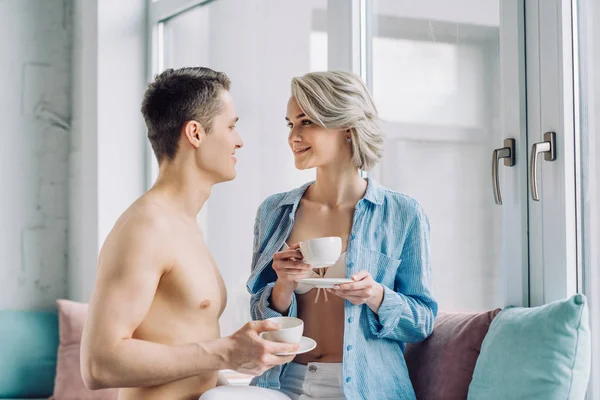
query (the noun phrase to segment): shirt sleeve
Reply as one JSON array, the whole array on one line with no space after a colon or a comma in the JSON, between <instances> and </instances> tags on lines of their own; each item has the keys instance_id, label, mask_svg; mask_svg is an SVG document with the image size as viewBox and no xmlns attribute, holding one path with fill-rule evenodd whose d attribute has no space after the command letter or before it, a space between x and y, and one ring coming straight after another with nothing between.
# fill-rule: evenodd
<instances>
[{"instance_id":1,"label":"shirt sleeve","mask_svg":"<svg viewBox=\"0 0 600 400\"><path fill-rule=\"evenodd\" d=\"M376 314L367 306L367 312L370 329L373 335L377 337L407 342L418 342L424 340L432 333L437 312L438 306L431 293L430 228L428 218L419 206L417 214L407 232L401 256L402 262L396 273L394 290L385 286L383 300Z\"/></svg>"},{"instance_id":2,"label":"shirt sleeve","mask_svg":"<svg viewBox=\"0 0 600 400\"><path fill-rule=\"evenodd\" d=\"M251 318L254 320L262 320L270 318L284 316L297 317L297 306L296 297L293 292L290 307L285 315L271 308L270 298L276 281L268 282L271 280L269 274L262 274L258 280L258 290L251 294L250 304ZM253 258L251 271L253 271L258 267L257 264L259 258L260 218L262 206L258 211L255 221L254 228Z\"/></svg>"},{"instance_id":3,"label":"shirt sleeve","mask_svg":"<svg viewBox=\"0 0 600 400\"><path fill-rule=\"evenodd\" d=\"M262 320L275 317L287 316L292 317L297 317L297 306L296 297L293 292L290 306L286 314L280 313L272 308L270 304L270 299L275 282L271 282L262 288L255 294L251 295L251 316L253 320Z\"/></svg>"}]
</instances>

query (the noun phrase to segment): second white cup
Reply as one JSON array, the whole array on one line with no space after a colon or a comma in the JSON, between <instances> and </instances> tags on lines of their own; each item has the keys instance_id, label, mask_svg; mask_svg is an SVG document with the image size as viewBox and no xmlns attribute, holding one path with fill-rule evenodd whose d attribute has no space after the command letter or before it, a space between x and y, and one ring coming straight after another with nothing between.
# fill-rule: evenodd
<instances>
[{"instance_id":1,"label":"second white cup","mask_svg":"<svg viewBox=\"0 0 600 400\"><path fill-rule=\"evenodd\" d=\"M279 330L263 332L259 335L266 340L284 343L300 343L303 333L304 324L301 319L292 317L276 317L267 319L267 321L278 323L280 326Z\"/></svg>"}]
</instances>

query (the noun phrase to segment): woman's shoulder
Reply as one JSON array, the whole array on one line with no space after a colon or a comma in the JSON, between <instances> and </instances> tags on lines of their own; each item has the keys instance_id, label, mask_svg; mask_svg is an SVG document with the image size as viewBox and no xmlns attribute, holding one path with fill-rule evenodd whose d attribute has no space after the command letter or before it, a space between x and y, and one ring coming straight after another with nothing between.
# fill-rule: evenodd
<instances>
[{"instance_id":1,"label":"woman's shoulder","mask_svg":"<svg viewBox=\"0 0 600 400\"><path fill-rule=\"evenodd\" d=\"M408 223L414 222L429 223L428 217L421 203L415 198L409 195L381 186L379 187L381 203L385 211L383 214L388 216L392 215ZM394 217L390 220L396 220Z\"/></svg>"},{"instance_id":2,"label":"woman's shoulder","mask_svg":"<svg viewBox=\"0 0 600 400\"><path fill-rule=\"evenodd\" d=\"M398 208L408 212L417 213L423 213L423 208L417 199L401 192L392 190L383 186L379 186L379 190L381 191L381 196L383 199L383 203L388 207Z\"/></svg>"},{"instance_id":3,"label":"woman's shoulder","mask_svg":"<svg viewBox=\"0 0 600 400\"><path fill-rule=\"evenodd\" d=\"M273 194L267 197L260 205L258 211L259 214L267 214L274 211L279 209L283 206L292 206L297 203L298 203L306 189L312 182L307 183L289 191L281 192Z\"/></svg>"}]
</instances>

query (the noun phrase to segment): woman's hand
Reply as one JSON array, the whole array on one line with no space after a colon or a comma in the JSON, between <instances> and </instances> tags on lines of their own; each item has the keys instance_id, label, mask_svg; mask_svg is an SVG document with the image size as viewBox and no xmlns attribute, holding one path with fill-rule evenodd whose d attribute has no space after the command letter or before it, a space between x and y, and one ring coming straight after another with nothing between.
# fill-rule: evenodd
<instances>
[{"instance_id":1,"label":"woman's hand","mask_svg":"<svg viewBox=\"0 0 600 400\"><path fill-rule=\"evenodd\" d=\"M297 286L297 280L310 276L312 270L312 266L303 262L303 256L299 249L300 245L296 244L285 250L284 250L274 254L273 259L273 267L278 277L278 282L284 285L295 289Z\"/></svg>"},{"instance_id":2,"label":"woman's hand","mask_svg":"<svg viewBox=\"0 0 600 400\"><path fill-rule=\"evenodd\" d=\"M329 293L332 293L351 302L354 305L367 304L374 313L377 313L380 306L383 300L384 292L383 286L374 280L369 272L365 271L361 271L352 276L353 283L348 283L337 285L332 289L327 289Z\"/></svg>"}]
</instances>

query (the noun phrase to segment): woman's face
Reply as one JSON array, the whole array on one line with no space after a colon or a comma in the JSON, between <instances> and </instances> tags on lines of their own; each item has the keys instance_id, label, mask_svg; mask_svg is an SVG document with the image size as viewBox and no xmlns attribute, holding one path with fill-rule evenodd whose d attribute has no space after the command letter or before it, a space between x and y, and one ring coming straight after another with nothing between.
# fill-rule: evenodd
<instances>
[{"instance_id":1,"label":"woman's face","mask_svg":"<svg viewBox=\"0 0 600 400\"><path fill-rule=\"evenodd\" d=\"M289 133L288 142L294 155L296 168L302 170L333 165L339 165L347 163L351 166L351 144L345 140L350 137L350 133L339 129L327 129L318 125L308 118L300 108L293 96L288 101L286 121L290 130Z\"/></svg>"}]
</instances>

